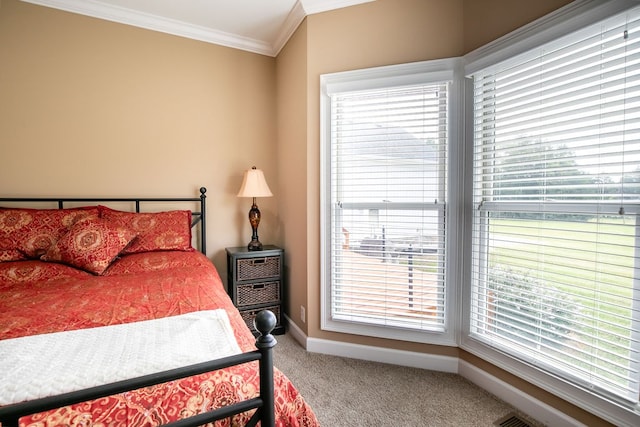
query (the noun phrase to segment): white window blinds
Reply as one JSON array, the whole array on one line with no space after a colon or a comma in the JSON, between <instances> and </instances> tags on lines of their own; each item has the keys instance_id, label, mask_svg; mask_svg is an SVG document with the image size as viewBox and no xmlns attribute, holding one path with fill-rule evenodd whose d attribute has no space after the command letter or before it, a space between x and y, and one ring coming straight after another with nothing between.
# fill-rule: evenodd
<instances>
[{"instance_id":1,"label":"white window blinds","mask_svg":"<svg viewBox=\"0 0 640 427\"><path fill-rule=\"evenodd\" d=\"M640 375L640 286L639 277L640 205L640 16L637 9L472 75L474 83L474 166L473 181L474 213L471 335L478 340L602 396L624 400L629 406L638 402Z\"/></svg>"},{"instance_id":2,"label":"white window blinds","mask_svg":"<svg viewBox=\"0 0 640 427\"><path fill-rule=\"evenodd\" d=\"M445 222L446 188L447 121L449 82L386 87L355 91L337 91L330 94L330 241L331 272L330 276L331 320L417 330L442 330L444 323Z\"/></svg>"}]
</instances>

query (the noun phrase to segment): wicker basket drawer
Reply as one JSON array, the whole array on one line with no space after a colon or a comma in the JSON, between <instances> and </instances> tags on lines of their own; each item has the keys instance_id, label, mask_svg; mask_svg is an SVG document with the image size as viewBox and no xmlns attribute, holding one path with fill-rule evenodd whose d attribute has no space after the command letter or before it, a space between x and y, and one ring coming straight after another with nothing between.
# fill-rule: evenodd
<instances>
[{"instance_id":1,"label":"wicker basket drawer","mask_svg":"<svg viewBox=\"0 0 640 427\"><path fill-rule=\"evenodd\" d=\"M239 307L256 305L280 302L280 281L273 281L271 282L267 282L243 284L236 285L236 305Z\"/></svg>"},{"instance_id":2,"label":"wicker basket drawer","mask_svg":"<svg viewBox=\"0 0 640 427\"><path fill-rule=\"evenodd\" d=\"M274 313L276 317L277 321L277 325L281 325L281 320L280 307L279 305L269 306L254 309L246 310L240 310L241 317L242 317L249 328L255 335L258 331L255 329L253 321L256 315L261 311L267 309Z\"/></svg>"},{"instance_id":3,"label":"wicker basket drawer","mask_svg":"<svg viewBox=\"0 0 640 427\"><path fill-rule=\"evenodd\" d=\"M253 258L241 258L237 260L236 281L245 281L259 279L271 278L280 276L281 266L280 264L281 256L265 256L267 257Z\"/></svg>"}]
</instances>

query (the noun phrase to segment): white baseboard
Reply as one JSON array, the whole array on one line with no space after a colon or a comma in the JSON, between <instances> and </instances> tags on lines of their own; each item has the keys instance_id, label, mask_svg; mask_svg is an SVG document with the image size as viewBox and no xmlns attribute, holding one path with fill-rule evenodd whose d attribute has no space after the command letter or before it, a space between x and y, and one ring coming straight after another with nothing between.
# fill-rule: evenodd
<instances>
[{"instance_id":1,"label":"white baseboard","mask_svg":"<svg viewBox=\"0 0 640 427\"><path fill-rule=\"evenodd\" d=\"M325 354L371 361L419 368L443 372L456 373L460 375L516 408L523 413L531 416L538 421L546 425L556 427L586 427L585 425L543 402L536 399L517 388L473 365L456 357L434 355L333 341L322 339L310 338L293 322L288 319L288 333L310 352Z\"/></svg>"},{"instance_id":2,"label":"white baseboard","mask_svg":"<svg viewBox=\"0 0 640 427\"><path fill-rule=\"evenodd\" d=\"M288 332L309 352L325 354L356 359L399 365L452 373L457 373L458 369L458 357L453 357L428 354L363 345L313 338L308 338L301 329L300 330L294 322L288 321Z\"/></svg>"},{"instance_id":3,"label":"white baseboard","mask_svg":"<svg viewBox=\"0 0 640 427\"><path fill-rule=\"evenodd\" d=\"M428 354L363 345L312 338L307 338L307 351L350 358L398 365L452 373L457 373L458 367L458 358L454 357Z\"/></svg>"},{"instance_id":4,"label":"white baseboard","mask_svg":"<svg viewBox=\"0 0 640 427\"><path fill-rule=\"evenodd\" d=\"M288 333L299 343L300 343L303 348L307 349L307 337L305 333L285 314L284 315L287 327L286 328Z\"/></svg>"}]
</instances>

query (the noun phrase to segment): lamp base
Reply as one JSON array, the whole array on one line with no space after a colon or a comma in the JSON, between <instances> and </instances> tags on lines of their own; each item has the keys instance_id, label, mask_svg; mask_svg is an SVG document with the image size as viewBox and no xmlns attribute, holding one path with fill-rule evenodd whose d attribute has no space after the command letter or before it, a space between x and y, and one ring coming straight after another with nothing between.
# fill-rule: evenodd
<instances>
[{"instance_id":1,"label":"lamp base","mask_svg":"<svg viewBox=\"0 0 640 427\"><path fill-rule=\"evenodd\" d=\"M255 197L252 206L249 212L248 216L252 229L252 238L248 246L248 251L259 251L263 248L262 244L259 240L258 235L258 228L261 218L261 214L255 202Z\"/></svg>"},{"instance_id":2,"label":"lamp base","mask_svg":"<svg viewBox=\"0 0 640 427\"><path fill-rule=\"evenodd\" d=\"M257 240L252 240L248 245L247 247L249 251L259 251L263 250L263 246L261 242Z\"/></svg>"}]
</instances>

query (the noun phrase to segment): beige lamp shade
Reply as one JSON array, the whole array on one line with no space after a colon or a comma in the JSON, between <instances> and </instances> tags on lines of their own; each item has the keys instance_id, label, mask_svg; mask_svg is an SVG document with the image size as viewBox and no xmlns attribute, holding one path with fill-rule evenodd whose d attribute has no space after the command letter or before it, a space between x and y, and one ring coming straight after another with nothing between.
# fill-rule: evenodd
<instances>
[{"instance_id":1,"label":"beige lamp shade","mask_svg":"<svg viewBox=\"0 0 640 427\"><path fill-rule=\"evenodd\" d=\"M239 197L269 197L273 196L264 177L263 171L254 166L252 169L244 171L244 178L240 189L237 195Z\"/></svg>"}]
</instances>

